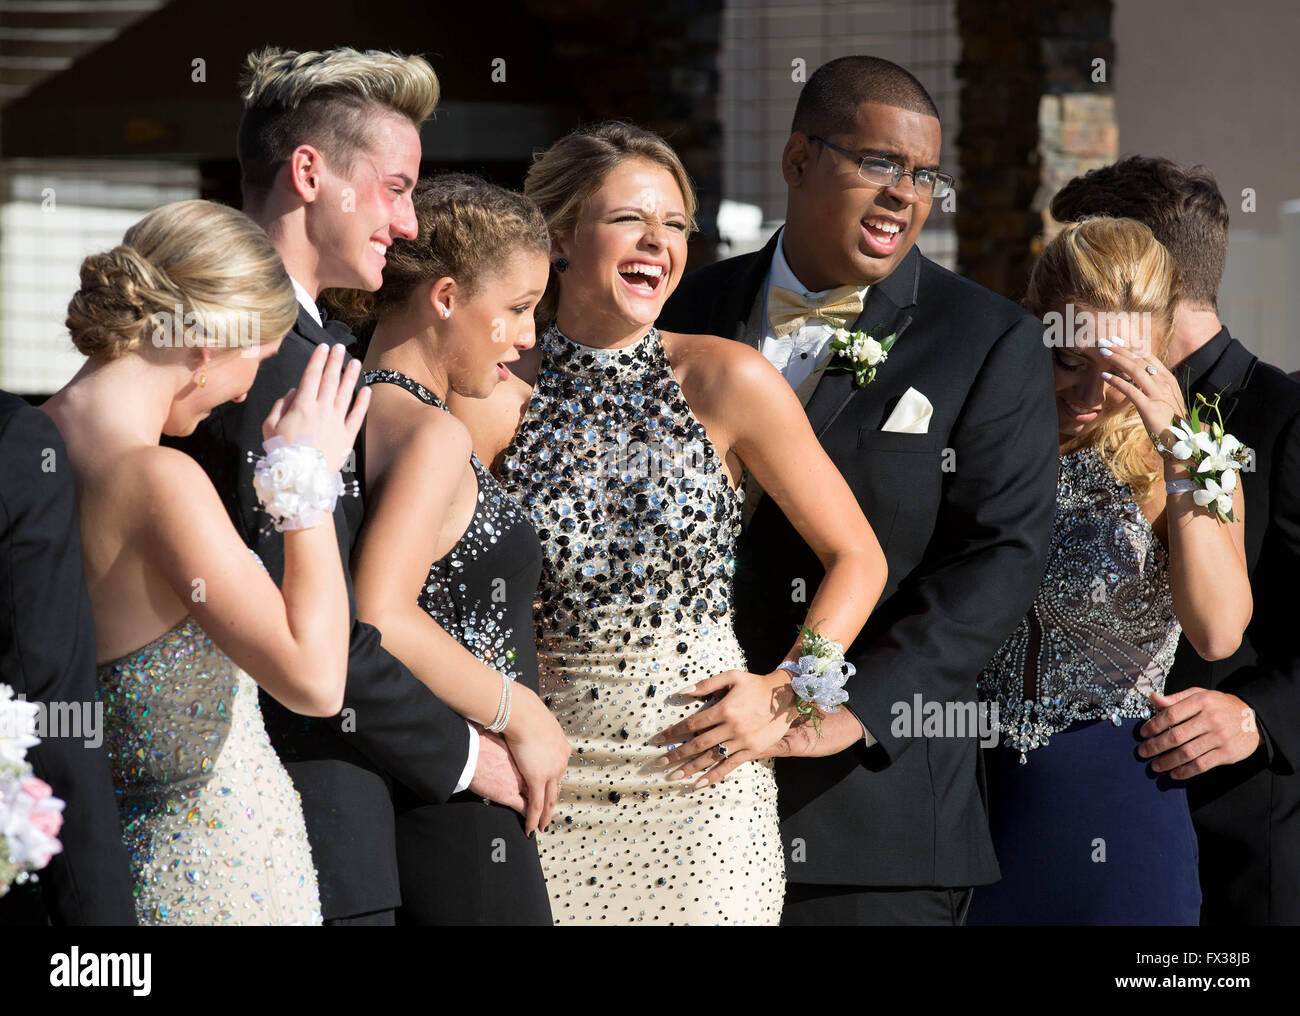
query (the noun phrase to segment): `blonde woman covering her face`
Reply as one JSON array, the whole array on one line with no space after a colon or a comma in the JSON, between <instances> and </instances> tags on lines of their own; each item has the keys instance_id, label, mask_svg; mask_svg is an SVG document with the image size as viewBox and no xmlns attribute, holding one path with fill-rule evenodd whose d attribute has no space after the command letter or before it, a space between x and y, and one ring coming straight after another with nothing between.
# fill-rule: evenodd
<instances>
[{"instance_id":1,"label":"blonde woman covering her face","mask_svg":"<svg viewBox=\"0 0 1300 1016\"><path fill-rule=\"evenodd\" d=\"M1189 414L1184 396L1164 361L1180 284L1172 258L1143 224L1102 217L1071 224L1050 242L1033 271L1026 303L1045 323L1052 339L1061 463L1052 544L1037 599L1021 625L991 659L980 679L981 696L998 704L1001 744L987 752L991 827L1004 880L975 894L969 921L984 924L1197 924L1200 904L1195 839L1180 774L1146 760L1140 728L1177 700L1162 694L1181 631L1207 660L1233 654L1251 617L1252 605L1243 545L1244 493L1236 489L1232 523L1223 522L1180 487L1189 476L1184 465L1155 451L1152 434L1170 446L1170 423ZM1103 843L1108 863L1098 863L1097 843ZM1064 334L1060 321L1076 322Z\"/></svg>"}]
</instances>

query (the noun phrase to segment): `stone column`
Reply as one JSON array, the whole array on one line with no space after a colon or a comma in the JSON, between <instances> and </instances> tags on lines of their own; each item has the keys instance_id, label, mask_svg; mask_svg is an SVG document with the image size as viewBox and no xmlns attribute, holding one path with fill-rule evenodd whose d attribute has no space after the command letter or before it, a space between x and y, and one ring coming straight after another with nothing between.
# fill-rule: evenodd
<instances>
[{"instance_id":1,"label":"stone column","mask_svg":"<svg viewBox=\"0 0 1300 1016\"><path fill-rule=\"evenodd\" d=\"M1110 37L1111 0L1073 0L1068 9L1031 0L955 0L963 49L957 75L962 82L960 148L961 188L957 198L958 267L962 274L1015 301L1023 296L1031 265L1054 226L1048 223L1047 206L1060 185L1081 171L1115 159L1118 140L1110 81L1113 68L1113 43Z\"/></svg>"},{"instance_id":2,"label":"stone column","mask_svg":"<svg viewBox=\"0 0 1300 1016\"><path fill-rule=\"evenodd\" d=\"M716 215L721 193L721 133L717 108L718 74L717 67L723 0L663 0L633 9L612 0L525 0L530 14L556 26L555 37L564 41L553 50L556 73L564 75L585 123L620 118L660 133L672 145L694 181L701 201L699 216L701 231L692 238L690 268L712 261L718 241Z\"/></svg>"}]
</instances>

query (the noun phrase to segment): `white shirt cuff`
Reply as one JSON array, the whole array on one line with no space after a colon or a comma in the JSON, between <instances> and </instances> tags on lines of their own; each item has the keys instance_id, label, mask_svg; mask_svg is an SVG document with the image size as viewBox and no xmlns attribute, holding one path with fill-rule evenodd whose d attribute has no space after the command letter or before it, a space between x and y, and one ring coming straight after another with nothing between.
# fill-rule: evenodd
<instances>
[{"instance_id":1,"label":"white shirt cuff","mask_svg":"<svg viewBox=\"0 0 1300 1016\"><path fill-rule=\"evenodd\" d=\"M470 736L467 762L460 779L453 793L459 793L467 789L472 781L477 765L479 750L479 734L472 724L467 724Z\"/></svg>"},{"instance_id":2,"label":"white shirt cuff","mask_svg":"<svg viewBox=\"0 0 1300 1016\"><path fill-rule=\"evenodd\" d=\"M868 731L862 722L852 710L845 707L847 711L851 713L857 719L864 733L863 742L865 747L869 747L878 743L876 738Z\"/></svg>"}]
</instances>

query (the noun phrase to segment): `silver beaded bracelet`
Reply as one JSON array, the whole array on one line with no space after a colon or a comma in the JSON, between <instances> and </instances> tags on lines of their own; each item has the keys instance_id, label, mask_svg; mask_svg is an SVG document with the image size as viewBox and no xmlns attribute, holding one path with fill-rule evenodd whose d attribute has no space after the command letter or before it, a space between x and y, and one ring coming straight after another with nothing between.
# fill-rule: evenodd
<instances>
[{"instance_id":1,"label":"silver beaded bracelet","mask_svg":"<svg viewBox=\"0 0 1300 1016\"><path fill-rule=\"evenodd\" d=\"M501 675L503 683L502 692L496 715L491 723L485 728L489 731L498 733L504 730L509 721L512 707L512 683L507 675L503 673Z\"/></svg>"}]
</instances>

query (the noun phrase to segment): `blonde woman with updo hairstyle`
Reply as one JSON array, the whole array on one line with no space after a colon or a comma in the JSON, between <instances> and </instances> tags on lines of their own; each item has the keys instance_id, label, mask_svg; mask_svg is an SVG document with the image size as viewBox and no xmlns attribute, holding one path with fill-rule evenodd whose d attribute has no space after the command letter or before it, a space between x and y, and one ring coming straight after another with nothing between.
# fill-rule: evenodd
<instances>
[{"instance_id":1,"label":"blonde woman with updo hairstyle","mask_svg":"<svg viewBox=\"0 0 1300 1016\"><path fill-rule=\"evenodd\" d=\"M1173 447L1172 421L1189 415L1186 400L1165 360L1180 283L1173 259L1145 225L1130 219L1097 217L1066 226L1046 247L1031 274L1025 305L1044 320L1046 341L1052 348L1061 461L1055 521L1046 570L1031 610L980 676L981 698L995 705L1000 744L986 751L992 835L1003 879L974 893L969 924L1198 924L1200 900L1196 846L1183 783L1169 774L1178 763L1156 758L1140 732L1148 718L1174 706L1181 696L1162 694L1181 631L1204 659L1222 659L1236 651L1253 610L1243 546L1244 494L1236 489L1232 523L1195 504L1184 465L1157 452L1153 438Z\"/></svg>"},{"instance_id":2,"label":"blonde woman with updo hairstyle","mask_svg":"<svg viewBox=\"0 0 1300 1016\"><path fill-rule=\"evenodd\" d=\"M197 199L163 206L130 228L118 247L86 257L66 320L73 342L88 358L75 377L43 406L67 442L67 463L76 478L86 578L95 622L100 693L123 831L135 881L137 918L141 924L320 924L321 916L315 875L297 792L267 739L258 702L258 687L303 715L330 715L340 708L347 655L348 603L340 554L327 513L285 510L274 517L286 526L283 591L248 550L206 474L187 454L160 445L160 437L185 435L222 403L243 401L263 360L275 354L298 309L288 274L266 234L239 211ZM343 464L366 412L367 394L352 399L360 364L343 369L342 349L320 348L307 365L295 390L276 402L261 428L269 446L290 445L264 482L280 498L291 480L329 487Z\"/></svg>"},{"instance_id":3,"label":"blonde woman with updo hairstyle","mask_svg":"<svg viewBox=\"0 0 1300 1016\"><path fill-rule=\"evenodd\" d=\"M796 703L788 670L751 674L733 629L733 571L746 471L763 486L826 565L821 585L808 589L808 621L824 637L848 646L859 633L885 583L885 558L856 501L815 437L794 391L757 351L720 337L659 332L655 322L686 267L687 238L695 227L696 198L681 161L662 137L627 123L611 122L575 131L535 157L524 190L542 209L550 235L552 274L538 320L544 334L511 368L515 375L487 399L453 407L467 422L480 458L491 461L538 531L544 554L537 628L541 691L574 747L551 824L538 841L552 909L557 923L777 924L786 887L771 757L778 754L832 754L863 738L862 725L844 708L819 717L820 737ZM791 630L788 662L800 657L798 632Z\"/></svg>"},{"instance_id":4,"label":"blonde woman with updo hairstyle","mask_svg":"<svg viewBox=\"0 0 1300 1016\"><path fill-rule=\"evenodd\" d=\"M331 293L331 306L361 332L370 332L363 377L375 394L364 440L368 510L352 561L358 615L383 632L384 645L445 703L475 725L480 741L504 747L519 788L510 801L492 802L467 789L442 804L430 804L403 790L396 791L397 853L402 896L397 922L420 925L551 925L551 914L532 834L549 823L570 747L558 723L539 696L532 613L542 555L531 523L472 452L468 431L447 409L450 400L482 400L509 376L507 367L535 344L533 312L547 285L549 240L538 207L521 195L463 173L420 180L413 195L417 235L392 244L380 290Z\"/></svg>"}]
</instances>

